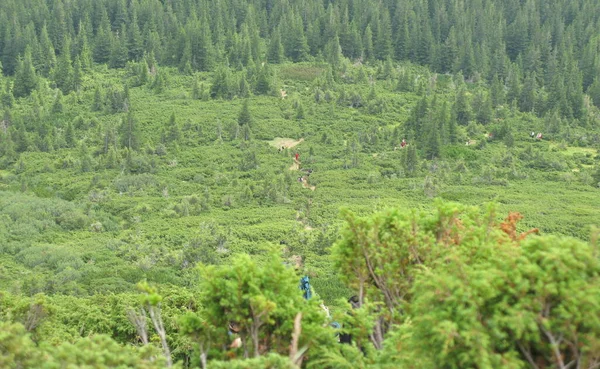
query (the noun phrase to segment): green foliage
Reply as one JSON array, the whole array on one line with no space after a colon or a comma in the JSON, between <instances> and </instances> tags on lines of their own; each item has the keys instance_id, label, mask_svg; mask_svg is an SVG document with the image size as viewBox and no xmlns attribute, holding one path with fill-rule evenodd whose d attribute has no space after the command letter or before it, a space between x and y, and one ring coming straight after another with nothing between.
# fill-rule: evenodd
<instances>
[{"instance_id":1,"label":"green foliage","mask_svg":"<svg viewBox=\"0 0 600 369\"><path fill-rule=\"evenodd\" d=\"M527 320L520 341L544 367L559 366L532 310L535 295L564 301L592 317L594 300L575 292L573 299L535 287L521 297L510 290L516 282L503 276L517 253L529 270L513 269L552 288L564 284L585 292L590 281L581 254L572 262L551 242L576 254L588 246L560 238L535 246L552 254L541 263L493 242L481 229L490 219L464 211L459 219L474 222L452 228L477 261L449 246L447 265L428 253L427 266L406 263L405 246L379 224L382 241L365 224L360 229L390 286L406 292L399 308L389 313L386 297L369 278L362 307L354 310L341 301L356 292L352 273L337 273L330 255L343 220L337 215L341 206L349 208L357 218L383 208L431 210L436 197L472 205L494 199L500 212L521 211L526 217L518 232L535 226L545 233L588 239L588 225L598 223L598 62L597 25L598 3L590 0L513 2L407 1L285 2L104 1L0 2L1 117L0 122L0 289L0 315L16 362L44 358L44 364L15 364L34 367L100 366L158 367L167 346L180 366L288 366L295 314L303 314L297 353L305 353L301 367L412 367L527 366L524 352L509 339L518 337L514 315ZM232 279L213 283L217 295L266 312L258 321L239 308L235 317L206 296L202 304L189 295L200 296L197 263L213 265L213 275L239 275L245 299L232 295ZM565 361L575 354L564 351L575 332L582 348L597 353L594 319L583 320L558 300L561 311L548 317L553 332L565 337L557 347ZM418 253L442 249L432 242L435 217L398 209L389 224L417 224ZM128 312L159 307L140 303L134 287L141 279L160 292L163 329L156 330L149 314L132 322ZM244 349L229 348L228 320L241 317L249 355L255 351L250 328L258 322L259 359L243 362ZM319 298L307 303L299 298L296 274L282 271L281 262L292 259L308 275ZM317 305L322 297L357 345L339 345ZM282 257L265 254L263 245L282 244ZM387 332L378 351L370 342L373 331ZM146 345L135 323L144 320L151 331ZM454 298L440 305L433 295L441 287ZM469 274L469 285L457 279L457 264ZM569 266L570 273L543 268L559 262ZM418 282L423 305L413 304ZM543 132L543 140L530 139L530 131ZM427 284L426 271L440 286ZM297 151L300 155L299 171L292 158ZM399 269L410 278L397 278ZM379 242L390 249L372 247Z\"/></svg>"}]
</instances>

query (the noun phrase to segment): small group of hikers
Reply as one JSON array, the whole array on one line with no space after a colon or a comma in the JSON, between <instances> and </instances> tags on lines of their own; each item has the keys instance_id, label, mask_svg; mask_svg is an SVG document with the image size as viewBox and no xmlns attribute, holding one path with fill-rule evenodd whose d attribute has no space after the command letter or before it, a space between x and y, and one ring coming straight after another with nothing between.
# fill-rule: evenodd
<instances>
[{"instance_id":1,"label":"small group of hikers","mask_svg":"<svg viewBox=\"0 0 600 369\"><path fill-rule=\"evenodd\" d=\"M541 132L536 135L534 131L533 130L530 134L530 138L533 139L542 140L543 138L543 136Z\"/></svg>"},{"instance_id":2,"label":"small group of hikers","mask_svg":"<svg viewBox=\"0 0 600 369\"><path fill-rule=\"evenodd\" d=\"M304 183L302 182L308 182L308 179L310 175L313 171L312 169L307 169L305 170L306 174L305 175L298 177L298 182Z\"/></svg>"}]
</instances>

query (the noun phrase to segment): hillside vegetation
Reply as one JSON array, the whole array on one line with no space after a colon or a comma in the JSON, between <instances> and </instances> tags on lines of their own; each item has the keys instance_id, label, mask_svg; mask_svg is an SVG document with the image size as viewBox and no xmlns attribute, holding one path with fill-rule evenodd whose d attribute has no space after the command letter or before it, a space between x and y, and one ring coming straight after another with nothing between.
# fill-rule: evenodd
<instances>
[{"instance_id":1,"label":"hillside vegetation","mask_svg":"<svg viewBox=\"0 0 600 369\"><path fill-rule=\"evenodd\" d=\"M309 368L596 368L600 362L600 265L596 226L600 219L600 3L592 0L375 1L87 0L3 0L0 9L0 368L120 367ZM309 276L314 296L306 302L297 286L302 276ZM352 345L339 344L338 339L351 336Z\"/></svg>"}]
</instances>

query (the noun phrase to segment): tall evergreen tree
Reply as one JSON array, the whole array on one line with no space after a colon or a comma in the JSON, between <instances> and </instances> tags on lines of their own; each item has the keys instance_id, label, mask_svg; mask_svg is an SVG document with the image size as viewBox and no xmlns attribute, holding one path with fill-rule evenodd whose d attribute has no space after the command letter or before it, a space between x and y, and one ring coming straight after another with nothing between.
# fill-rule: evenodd
<instances>
[{"instance_id":1,"label":"tall evergreen tree","mask_svg":"<svg viewBox=\"0 0 600 369\"><path fill-rule=\"evenodd\" d=\"M468 125L468 124L472 117L469 100L466 89L462 86L457 93L455 102L453 108L453 116L455 121L459 124L464 126Z\"/></svg>"},{"instance_id":2,"label":"tall evergreen tree","mask_svg":"<svg viewBox=\"0 0 600 369\"><path fill-rule=\"evenodd\" d=\"M174 112L173 112L169 120L168 125L167 124L168 130L167 141L170 142L176 142L180 140L181 138L181 131L177 122L176 117Z\"/></svg>"},{"instance_id":3,"label":"tall evergreen tree","mask_svg":"<svg viewBox=\"0 0 600 369\"><path fill-rule=\"evenodd\" d=\"M279 29L275 29L272 33L271 38L268 49L266 58L269 63L278 64L283 62L284 56L283 43L282 45L280 31Z\"/></svg>"},{"instance_id":4,"label":"tall evergreen tree","mask_svg":"<svg viewBox=\"0 0 600 369\"><path fill-rule=\"evenodd\" d=\"M33 65L31 52L28 47L25 51L24 58L19 61L15 77L13 92L15 97L22 97L29 96L35 88L37 84L37 77L35 69Z\"/></svg>"},{"instance_id":5,"label":"tall evergreen tree","mask_svg":"<svg viewBox=\"0 0 600 369\"><path fill-rule=\"evenodd\" d=\"M140 132L135 118L132 111L130 110L127 115L127 116L123 118L120 130L121 144L130 150L138 150L140 143Z\"/></svg>"},{"instance_id":6,"label":"tall evergreen tree","mask_svg":"<svg viewBox=\"0 0 600 369\"><path fill-rule=\"evenodd\" d=\"M63 48L62 52L59 56L56 67L53 71L53 80L56 85L64 94L68 94L69 92L73 90L73 69L71 57L70 39L63 40Z\"/></svg>"},{"instance_id":7,"label":"tall evergreen tree","mask_svg":"<svg viewBox=\"0 0 600 369\"><path fill-rule=\"evenodd\" d=\"M238 117L238 124L239 126L243 126L248 125L249 127L252 123L252 117L249 108L248 99L245 99L239 114Z\"/></svg>"},{"instance_id":8,"label":"tall evergreen tree","mask_svg":"<svg viewBox=\"0 0 600 369\"><path fill-rule=\"evenodd\" d=\"M46 25L45 23L40 33L40 57L39 64L36 69L41 75L45 77L49 77L51 70L55 67L56 61L55 49L49 36Z\"/></svg>"}]
</instances>

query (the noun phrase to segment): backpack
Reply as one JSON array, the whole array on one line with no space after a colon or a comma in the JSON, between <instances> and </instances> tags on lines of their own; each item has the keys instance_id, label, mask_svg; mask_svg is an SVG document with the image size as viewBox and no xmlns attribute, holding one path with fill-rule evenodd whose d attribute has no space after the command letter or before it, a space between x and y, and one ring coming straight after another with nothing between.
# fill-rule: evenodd
<instances>
[{"instance_id":1,"label":"backpack","mask_svg":"<svg viewBox=\"0 0 600 369\"><path fill-rule=\"evenodd\" d=\"M307 300L311 298L312 294L308 276L305 276L300 279L300 283L299 288L303 291L303 297Z\"/></svg>"}]
</instances>

